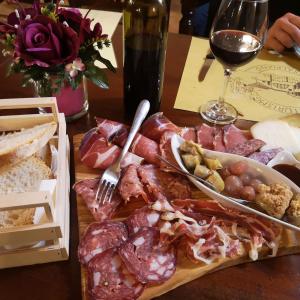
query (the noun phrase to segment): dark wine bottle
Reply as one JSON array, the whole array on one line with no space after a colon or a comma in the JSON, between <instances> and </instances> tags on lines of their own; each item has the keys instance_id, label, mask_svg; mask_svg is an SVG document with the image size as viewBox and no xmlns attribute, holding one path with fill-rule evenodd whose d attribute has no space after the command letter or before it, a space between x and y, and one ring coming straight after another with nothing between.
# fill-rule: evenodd
<instances>
[{"instance_id":1,"label":"dark wine bottle","mask_svg":"<svg viewBox=\"0 0 300 300\"><path fill-rule=\"evenodd\" d=\"M165 0L127 0L124 12L123 26L124 32L124 95L125 115L128 120L132 119L137 107L141 100L146 99L150 101L150 109L149 114L155 113L159 110L162 92L164 69L168 23L168 12Z\"/></svg>"}]
</instances>

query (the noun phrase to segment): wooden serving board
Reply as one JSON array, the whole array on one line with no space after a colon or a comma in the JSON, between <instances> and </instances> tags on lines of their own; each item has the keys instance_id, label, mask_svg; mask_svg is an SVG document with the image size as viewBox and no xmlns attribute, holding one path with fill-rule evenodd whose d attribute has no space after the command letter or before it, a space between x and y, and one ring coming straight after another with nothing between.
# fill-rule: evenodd
<instances>
[{"instance_id":1,"label":"wooden serving board","mask_svg":"<svg viewBox=\"0 0 300 300\"><path fill-rule=\"evenodd\" d=\"M173 289L208 273L231 266L251 261L247 256L241 258L231 259L223 259L209 265L199 264L197 265L191 262L179 253L178 256L176 272L173 277L163 284L145 289L139 300L146 300L151 299L167 292ZM299 253L300 251L300 233L296 233L292 231L284 229L283 231L277 256ZM80 161L78 149L83 135L81 134L73 137L75 166L75 175L76 181L89 178L93 178L98 176L98 172L83 165ZM80 236L82 235L85 229L94 219L85 205L81 197L77 197L77 206L79 229ZM144 206L144 202L140 201L141 202L130 202L127 206L120 208L114 219L119 219L127 217L134 209ZM84 268L81 268L82 282L82 300L89 300L86 284L86 273ZM197 192L197 198L208 199L206 195L200 192L199 197ZM259 259L264 259L268 258L265 253L261 253Z\"/></svg>"}]
</instances>

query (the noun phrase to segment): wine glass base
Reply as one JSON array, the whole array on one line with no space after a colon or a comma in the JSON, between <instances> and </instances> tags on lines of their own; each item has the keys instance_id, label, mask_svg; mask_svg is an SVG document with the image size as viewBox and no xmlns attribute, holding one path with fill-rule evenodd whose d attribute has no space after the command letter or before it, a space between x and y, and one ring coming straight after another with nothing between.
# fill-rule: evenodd
<instances>
[{"instance_id":1,"label":"wine glass base","mask_svg":"<svg viewBox=\"0 0 300 300\"><path fill-rule=\"evenodd\" d=\"M210 101L204 104L200 107L200 113L203 119L211 123L223 125L232 123L237 119L238 115L237 111L236 110L232 105L228 103L224 103L221 109L218 101L214 100L215 101Z\"/></svg>"}]
</instances>

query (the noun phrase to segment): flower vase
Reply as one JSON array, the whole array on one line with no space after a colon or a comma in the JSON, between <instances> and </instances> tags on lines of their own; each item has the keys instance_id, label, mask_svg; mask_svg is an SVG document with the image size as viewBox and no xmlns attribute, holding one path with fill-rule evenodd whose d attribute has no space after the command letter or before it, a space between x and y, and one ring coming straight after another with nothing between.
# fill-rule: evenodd
<instances>
[{"instance_id":1,"label":"flower vase","mask_svg":"<svg viewBox=\"0 0 300 300\"><path fill-rule=\"evenodd\" d=\"M85 115L88 111L88 96L86 84L86 80L83 76L82 83L74 90L70 85L66 84L61 88L59 92L55 93L51 93L40 81L34 81L33 84L35 92L35 97L52 97L50 96L56 97L59 112L64 113L67 123L78 119ZM39 108L40 113L48 113L50 109Z\"/></svg>"}]
</instances>

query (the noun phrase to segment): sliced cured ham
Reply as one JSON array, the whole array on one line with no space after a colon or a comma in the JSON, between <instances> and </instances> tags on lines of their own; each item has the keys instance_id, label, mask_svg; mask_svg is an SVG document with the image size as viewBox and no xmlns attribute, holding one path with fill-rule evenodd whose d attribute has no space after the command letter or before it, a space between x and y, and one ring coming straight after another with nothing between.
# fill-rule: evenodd
<instances>
[{"instance_id":1,"label":"sliced cured ham","mask_svg":"<svg viewBox=\"0 0 300 300\"><path fill-rule=\"evenodd\" d=\"M91 223L86 229L80 241L78 249L78 254L79 260L82 264L86 264L94 257L98 254L102 253L108 249L116 247L120 245L127 240L128 234L126 226L121 222L105 221L107 222L99 222Z\"/></svg>"},{"instance_id":2,"label":"sliced cured ham","mask_svg":"<svg viewBox=\"0 0 300 300\"><path fill-rule=\"evenodd\" d=\"M159 154L159 148L158 144L154 141L138 133L134 139L129 151L140 157L142 157L149 163L158 164L160 163L158 159L157 158L157 154ZM128 131L127 129L123 129L113 138L113 143L121 147L123 147L127 139L128 135Z\"/></svg>"},{"instance_id":3,"label":"sliced cured ham","mask_svg":"<svg viewBox=\"0 0 300 300\"><path fill-rule=\"evenodd\" d=\"M246 142L249 138L245 136L245 135L242 130L241 130L234 125L232 124L231 124L223 127L224 135L224 142L226 149L231 149L242 143Z\"/></svg>"},{"instance_id":4,"label":"sliced cured ham","mask_svg":"<svg viewBox=\"0 0 300 300\"><path fill-rule=\"evenodd\" d=\"M223 130L221 128L217 128L219 129L216 129L215 134L213 140L213 149L216 151L222 152L226 152L225 143L224 145L223 136Z\"/></svg>"},{"instance_id":5,"label":"sliced cured ham","mask_svg":"<svg viewBox=\"0 0 300 300\"><path fill-rule=\"evenodd\" d=\"M159 221L160 217L160 213L154 210L153 210L146 206L146 207L141 208L134 211L126 220L126 224L128 228L128 231L130 235L137 233L142 227L155 227Z\"/></svg>"},{"instance_id":6,"label":"sliced cured ham","mask_svg":"<svg viewBox=\"0 0 300 300\"><path fill-rule=\"evenodd\" d=\"M119 122L114 121L100 118L97 117L96 119L97 127L99 134L103 137L109 140L110 139L120 131L126 128L128 128L128 126Z\"/></svg>"},{"instance_id":7,"label":"sliced cured ham","mask_svg":"<svg viewBox=\"0 0 300 300\"><path fill-rule=\"evenodd\" d=\"M141 134L159 143L162 135L167 130L180 134L181 130L181 128L177 126L164 116L162 112L159 112L149 117L143 124L140 131Z\"/></svg>"},{"instance_id":8,"label":"sliced cured ham","mask_svg":"<svg viewBox=\"0 0 300 300\"><path fill-rule=\"evenodd\" d=\"M173 154L171 146L171 141L172 137L175 133L171 131L166 131L162 134L159 146L160 154L160 155L168 161L176 166L178 166L177 162ZM160 165L161 169L167 172L176 172L176 170L167 164L162 161L160 161Z\"/></svg>"},{"instance_id":9,"label":"sliced cured ham","mask_svg":"<svg viewBox=\"0 0 300 300\"><path fill-rule=\"evenodd\" d=\"M157 167L153 165L144 165L138 167L138 174L141 179L153 201L155 201L158 199L172 199L179 198L183 199L188 198L191 194L190 184L186 178L180 175L168 173L162 171Z\"/></svg>"},{"instance_id":10,"label":"sliced cured ham","mask_svg":"<svg viewBox=\"0 0 300 300\"><path fill-rule=\"evenodd\" d=\"M262 141L258 139L253 139L249 140L246 140L245 142L238 144L231 148L227 148L227 152L230 153L242 156L248 156L260 149L261 147L265 145L265 142Z\"/></svg>"},{"instance_id":11,"label":"sliced cured ham","mask_svg":"<svg viewBox=\"0 0 300 300\"><path fill-rule=\"evenodd\" d=\"M89 130L89 131L85 133L82 140L80 144L79 150L80 152L80 156L83 157L95 141L101 137L101 136L98 132L97 128L96 127Z\"/></svg>"},{"instance_id":12,"label":"sliced cured ham","mask_svg":"<svg viewBox=\"0 0 300 300\"><path fill-rule=\"evenodd\" d=\"M209 149L213 149L214 136L215 132L215 128L214 128L204 123L199 126L196 127L197 137L197 143L198 143L204 148Z\"/></svg>"},{"instance_id":13,"label":"sliced cured ham","mask_svg":"<svg viewBox=\"0 0 300 300\"><path fill-rule=\"evenodd\" d=\"M127 167L123 173L122 177L118 186L118 189L121 196L125 202L126 204L132 198L137 198L141 197L145 202L149 202L148 196L147 195L144 190L144 187L139 178L137 172L137 166L133 165L131 165Z\"/></svg>"},{"instance_id":14,"label":"sliced cured ham","mask_svg":"<svg viewBox=\"0 0 300 300\"><path fill-rule=\"evenodd\" d=\"M176 256L174 248L172 246L166 247L159 245L159 230L152 227L143 227L120 247L119 254L130 272L136 276L141 283L161 284L166 281L175 273L176 267Z\"/></svg>"},{"instance_id":15,"label":"sliced cured ham","mask_svg":"<svg viewBox=\"0 0 300 300\"><path fill-rule=\"evenodd\" d=\"M266 165L280 152L283 151L283 148L273 148L275 149L271 149L258 152L255 152L249 156L248 157Z\"/></svg>"},{"instance_id":16,"label":"sliced cured ham","mask_svg":"<svg viewBox=\"0 0 300 300\"><path fill-rule=\"evenodd\" d=\"M93 137L90 138L89 142L90 146L86 152L82 152L81 161L87 166L92 168L96 168L105 169L115 162L119 155L120 155L121 151L119 147L108 142L106 138L102 137L97 133L94 134L99 137L90 144L90 142ZM81 146L86 150L89 145L84 145L86 146Z\"/></svg>"},{"instance_id":17,"label":"sliced cured ham","mask_svg":"<svg viewBox=\"0 0 300 300\"><path fill-rule=\"evenodd\" d=\"M180 136L186 140L190 141L197 142L197 138L196 129L192 127L186 127L182 128L180 132Z\"/></svg>"},{"instance_id":18,"label":"sliced cured ham","mask_svg":"<svg viewBox=\"0 0 300 300\"><path fill-rule=\"evenodd\" d=\"M129 273L128 270L122 261L116 249L110 249L94 257L89 263L87 268L88 288L88 292L91 300L133 300L138 298L144 290L144 285L139 282L136 277Z\"/></svg>"},{"instance_id":19,"label":"sliced cured ham","mask_svg":"<svg viewBox=\"0 0 300 300\"><path fill-rule=\"evenodd\" d=\"M100 204L95 198L99 180L98 178L94 179L87 179L77 182L73 187L77 194L81 196L85 203L88 209L89 209L95 220L101 222L112 217L115 211L122 201L120 197L117 192L114 192L113 196L110 203L106 202L104 204Z\"/></svg>"}]
</instances>

